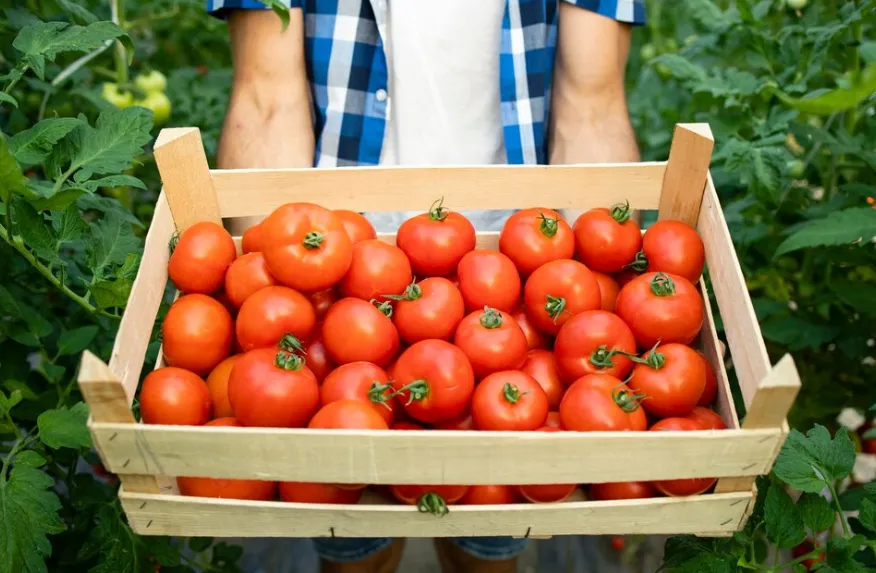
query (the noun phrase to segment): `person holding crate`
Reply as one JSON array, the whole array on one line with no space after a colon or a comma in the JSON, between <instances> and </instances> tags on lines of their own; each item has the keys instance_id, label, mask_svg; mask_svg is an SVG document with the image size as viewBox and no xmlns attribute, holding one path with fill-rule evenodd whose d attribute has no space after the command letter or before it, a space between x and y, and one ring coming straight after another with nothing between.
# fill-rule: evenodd
<instances>
[{"instance_id":1,"label":"person holding crate","mask_svg":"<svg viewBox=\"0 0 876 573\"><path fill-rule=\"evenodd\" d=\"M644 0L446 0L426 4L412 0L286 0L292 21L284 32L277 17L256 0L207 0L210 13L228 20L234 66L234 82L218 153L219 168L337 167L367 165L551 164L639 161L639 155L625 100L624 75L630 44L631 26L644 22ZM502 573L516 571L516 560L528 540L506 538L436 539L442 569L447 572ZM389 539L315 539L322 570L327 573L382 573L396 570L403 543ZM472 221L485 230L499 228L507 213L476 214ZM406 214L370 215L378 227L396 229Z\"/></svg>"}]
</instances>

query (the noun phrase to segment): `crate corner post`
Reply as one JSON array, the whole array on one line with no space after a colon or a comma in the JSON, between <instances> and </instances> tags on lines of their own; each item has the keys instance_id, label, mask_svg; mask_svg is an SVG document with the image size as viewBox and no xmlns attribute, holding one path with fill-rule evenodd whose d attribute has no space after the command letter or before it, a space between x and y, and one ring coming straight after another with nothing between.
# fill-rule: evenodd
<instances>
[{"instance_id":1,"label":"crate corner post","mask_svg":"<svg viewBox=\"0 0 876 573\"><path fill-rule=\"evenodd\" d=\"M209 221L222 225L221 214L217 196L199 128L165 128L159 133L154 148L154 155L161 178L164 191L177 229L181 232L198 222Z\"/></svg>"},{"instance_id":2,"label":"crate corner post","mask_svg":"<svg viewBox=\"0 0 876 573\"><path fill-rule=\"evenodd\" d=\"M675 127L666 169L664 176L658 211L659 220L668 219L681 220L696 228L715 141L708 123L679 123Z\"/></svg>"},{"instance_id":3,"label":"crate corner post","mask_svg":"<svg viewBox=\"0 0 876 573\"><path fill-rule=\"evenodd\" d=\"M136 424L123 384L106 363L92 353L86 350L82 355L78 381L79 388L90 410L89 426L95 447L107 469L113 472L114 465L105 456L97 433L93 431L95 424L110 423ZM160 493L159 483L154 475L141 475L119 474L119 478L125 490L143 493Z\"/></svg>"}]
</instances>

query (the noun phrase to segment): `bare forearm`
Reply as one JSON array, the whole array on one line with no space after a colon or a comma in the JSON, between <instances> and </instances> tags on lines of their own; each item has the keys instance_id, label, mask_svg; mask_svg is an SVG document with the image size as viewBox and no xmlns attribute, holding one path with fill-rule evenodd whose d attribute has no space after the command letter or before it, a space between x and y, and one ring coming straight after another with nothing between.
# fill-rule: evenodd
<instances>
[{"instance_id":1,"label":"bare forearm","mask_svg":"<svg viewBox=\"0 0 876 573\"><path fill-rule=\"evenodd\" d=\"M632 162L639 161L640 157L634 133L623 100L612 102L575 101L576 97L558 92L554 95L549 134L549 163L556 164L621 162Z\"/></svg>"}]
</instances>

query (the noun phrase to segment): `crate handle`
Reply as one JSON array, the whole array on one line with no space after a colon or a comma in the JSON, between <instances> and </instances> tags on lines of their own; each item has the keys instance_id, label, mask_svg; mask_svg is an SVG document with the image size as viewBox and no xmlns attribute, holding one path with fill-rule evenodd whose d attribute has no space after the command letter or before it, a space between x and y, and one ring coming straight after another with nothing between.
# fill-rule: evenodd
<instances>
[{"instance_id":1,"label":"crate handle","mask_svg":"<svg viewBox=\"0 0 876 573\"><path fill-rule=\"evenodd\" d=\"M218 201L199 128L168 128L160 131L154 147L154 154L175 225L180 232L200 221L210 221L218 224L222 223Z\"/></svg>"}]
</instances>

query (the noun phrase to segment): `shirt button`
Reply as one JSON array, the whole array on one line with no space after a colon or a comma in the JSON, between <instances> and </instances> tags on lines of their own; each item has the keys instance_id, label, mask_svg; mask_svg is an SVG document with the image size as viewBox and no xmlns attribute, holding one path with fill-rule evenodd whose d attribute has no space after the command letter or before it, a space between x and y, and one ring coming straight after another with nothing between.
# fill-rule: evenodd
<instances>
[{"instance_id":1,"label":"shirt button","mask_svg":"<svg viewBox=\"0 0 876 573\"><path fill-rule=\"evenodd\" d=\"M377 101L384 102L387 98L387 94L386 90L382 89L378 89L375 93L375 97Z\"/></svg>"}]
</instances>

